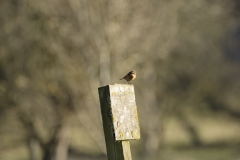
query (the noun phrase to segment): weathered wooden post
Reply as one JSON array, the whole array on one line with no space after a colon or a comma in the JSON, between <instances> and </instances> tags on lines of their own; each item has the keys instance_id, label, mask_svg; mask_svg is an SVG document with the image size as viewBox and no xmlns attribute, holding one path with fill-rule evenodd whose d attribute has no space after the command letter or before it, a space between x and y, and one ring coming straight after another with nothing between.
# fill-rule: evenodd
<instances>
[{"instance_id":1,"label":"weathered wooden post","mask_svg":"<svg viewBox=\"0 0 240 160\"><path fill-rule=\"evenodd\" d=\"M108 160L132 160L129 140L134 139L140 139L140 129L138 119L137 108L135 100L134 87L133 85L125 84L127 85L117 84L114 85L109 85L102 87L98 88L101 107L102 118L104 131L107 150Z\"/></svg>"}]
</instances>

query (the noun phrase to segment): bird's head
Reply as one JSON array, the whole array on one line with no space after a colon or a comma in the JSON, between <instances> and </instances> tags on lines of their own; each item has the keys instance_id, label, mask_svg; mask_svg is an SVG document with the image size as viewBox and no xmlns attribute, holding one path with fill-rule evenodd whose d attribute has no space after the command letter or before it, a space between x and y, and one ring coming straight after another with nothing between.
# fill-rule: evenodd
<instances>
[{"instance_id":1,"label":"bird's head","mask_svg":"<svg viewBox=\"0 0 240 160\"><path fill-rule=\"evenodd\" d=\"M134 70L133 70L129 73L134 74L136 75L137 72Z\"/></svg>"}]
</instances>

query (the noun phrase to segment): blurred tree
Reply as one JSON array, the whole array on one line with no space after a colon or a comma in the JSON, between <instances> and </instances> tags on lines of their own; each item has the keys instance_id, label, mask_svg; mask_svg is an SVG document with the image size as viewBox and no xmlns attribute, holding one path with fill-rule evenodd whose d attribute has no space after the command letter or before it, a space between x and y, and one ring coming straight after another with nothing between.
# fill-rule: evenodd
<instances>
[{"instance_id":1,"label":"blurred tree","mask_svg":"<svg viewBox=\"0 0 240 160\"><path fill-rule=\"evenodd\" d=\"M1 44L1 63L4 67L3 71L3 75L6 79L3 85L5 93L1 96L8 96L13 103L8 102L4 103L5 106L14 107L16 112L26 131L26 139L29 144L31 159L36 159L36 155L33 154L36 147L31 147L32 141L37 141L42 150L44 160L57 159L67 159L68 145L68 136L69 130L68 118L75 109L74 106L75 103L80 104L79 102L83 99L86 88L79 87L87 83L84 79L84 66L85 62L81 54L77 54L69 38L64 37L59 30L64 28L68 23L62 23L61 27L56 28L50 19L55 17L50 17L39 8L34 8L36 4L32 1L19 2L17 3L9 1L2 3L1 7L4 13L1 19L4 23L1 29L3 31L1 35L4 40Z\"/></svg>"},{"instance_id":2,"label":"blurred tree","mask_svg":"<svg viewBox=\"0 0 240 160\"><path fill-rule=\"evenodd\" d=\"M166 0L120 1L102 0L98 1L90 0L56 0L50 1L24 0L14 1L0 1L0 47L1 51L0 60L0 97L1 101L0 110L7 112L10 108L15 111L25 131L31 159L36 159L35 146L39 144L43 153L43 159L66 159L68 147L68 135L71 127L69 120L73 113L76 112L82 125L86 129L101 151L105 153L102 131L97 91L97 87L111 83L116 83L118 79L132 69L138 70L138 79L134 81L140 116L141 130L143 140L139 150L148 157L157 155L160 146L164 141L164 122L167 117L172 116L176 117L187 130L194 145L200 145L202 142L195 125L191 121L188 114L200 114L207 110L222 111L233 117L239 117L239 105L237 85L239 87L239 65L227 61L223 55L222 43L227 30L236 24L234 19L230 13L233 8L232 2L226 1L214 1L200 0L190 1Z\"/></svg>"}]
</instances>

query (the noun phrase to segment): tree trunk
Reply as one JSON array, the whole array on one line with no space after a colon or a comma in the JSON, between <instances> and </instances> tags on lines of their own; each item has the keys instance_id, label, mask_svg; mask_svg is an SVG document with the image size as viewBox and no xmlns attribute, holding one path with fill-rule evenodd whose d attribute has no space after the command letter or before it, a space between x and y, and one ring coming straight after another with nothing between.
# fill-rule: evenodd
<instances>
[{"instance_id":1,"label":"tree trunk","mask_svg":"<svg viewBox=\"0 0 240 160\"><path fill-rule=\"evenodd\" d=\"M145 154L147 158L152 157L150 158L154 158L157 154L159 150L160 144L161 139L159 138L161 137L160 132L161 134L160 115L159 110L155 95L154 91L150 92L149 90L146 94L146 91L144 94L144 98L146 98L145 103L146 101L148 106L144 109L146 109L145 113L149 116L146 125L147 123L147 129L145 133L146 134L145 147Z\"/></svg>"},{"instance_id":2,"label":"tree trunk","mask_svg":"<svg viewBox=\"0 0 240 160\"><path fill-rule=\"evenodd\" d=\"M61 126L60 126L56 129L55 133L50 141L44 147L43 151L44 151L43 155L43 160L67 160L68 156L68 152L69 142L68 143L69 128Z\"/></svg>"},{"instance_id":3,"label":"tree trunk","mask_svg":"<svg viewBox=\"0 0 240 160\"><path fill-rule=\"evenodd\" d=\"M30 156L30 160L39 160L39 155L40 157L39 151L39 147L38 149L39 145L36 139L32 137L31 136L28 140L28 147Z\"/></svg>"},{"instance_id":4,"label":"tree trunk","mask_svg":"<svg viewBox=\"0 0 240 160\"><path fill-rule=\"evenodd\" d=\"M191 141L194 146L198 146L202 145L202 142L198 133L194 126L193 126L187 118L186 115L182 115L185 114L180 112L177 115L177 116L181 123L189 134L191 139Z\"/></svg>"}]
</instances>

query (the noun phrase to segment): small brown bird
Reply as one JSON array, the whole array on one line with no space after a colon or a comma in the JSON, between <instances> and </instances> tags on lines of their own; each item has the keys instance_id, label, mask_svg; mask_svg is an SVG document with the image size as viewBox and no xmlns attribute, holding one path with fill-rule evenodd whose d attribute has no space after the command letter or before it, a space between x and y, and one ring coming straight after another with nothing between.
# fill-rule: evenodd
<instances>
[{"instance_id":1,"label":"small brown bird","mask_svg":"<svg viewBox=\"0 0 240 160\"><path fill-rule=\"evenodd\" d=\"M125 79L129 84L132 84L128 81L131 81L135 79L136 77L136 71L132 70L134 71L130 71L126 76L119 80Z\"/></svg>"}]
</instances>

